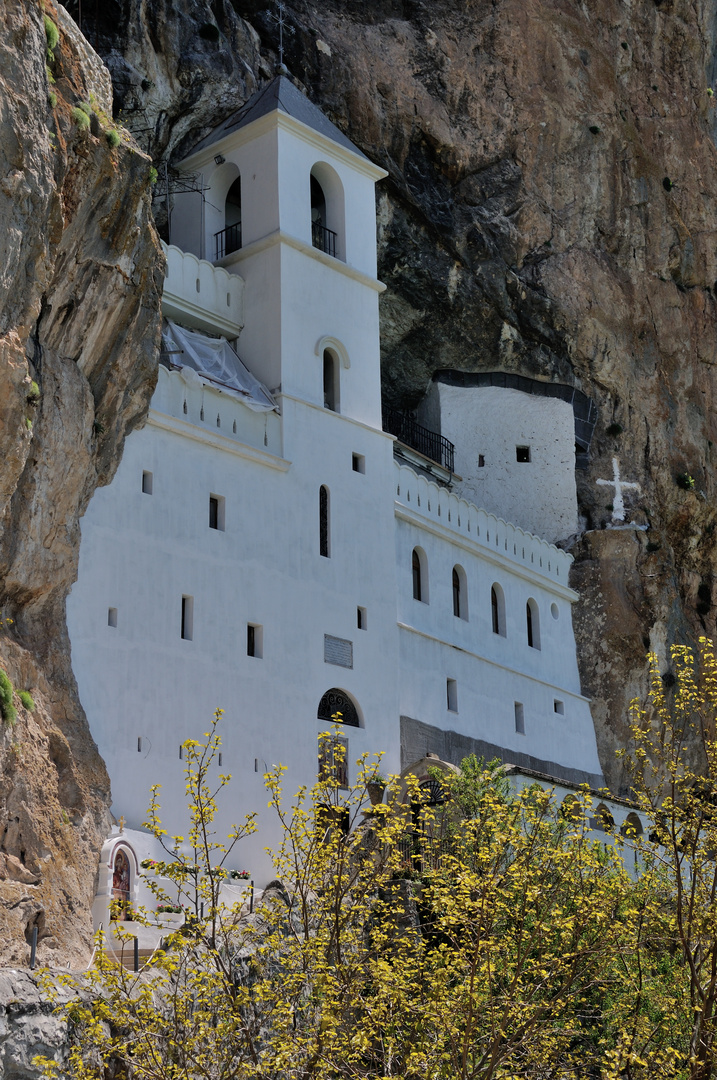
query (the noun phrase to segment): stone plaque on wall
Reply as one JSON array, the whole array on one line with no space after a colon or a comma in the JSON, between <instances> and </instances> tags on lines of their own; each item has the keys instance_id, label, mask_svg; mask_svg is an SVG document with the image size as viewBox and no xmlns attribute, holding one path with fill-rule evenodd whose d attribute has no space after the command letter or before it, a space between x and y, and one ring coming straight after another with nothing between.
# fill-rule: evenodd
<instances>
[{"instance_id":1,"label":"stone plaque on wall","mask_svg":"<svg viewBox=\"0 0 717 1080\"><path fill-rule=\"evenodd\" d=\"M352 669L353 667L353 646L350 640L342 639L326 634L324 636L324 662Z\"/></svg>"}]
</instances>

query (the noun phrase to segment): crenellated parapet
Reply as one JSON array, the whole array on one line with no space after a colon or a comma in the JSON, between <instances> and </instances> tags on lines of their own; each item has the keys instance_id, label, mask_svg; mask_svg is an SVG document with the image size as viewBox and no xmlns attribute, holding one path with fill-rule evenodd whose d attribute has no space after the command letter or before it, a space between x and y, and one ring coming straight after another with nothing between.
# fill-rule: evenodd
<instances>
[{"instance_id":1,"label":"crenellated parapet","mask_svg":"<svg viewBox=\"0 0 717 1080\"><path fill-rule=\"evenodd\" d=\"M455 539L460 538L481 549L481 554L493 559L506 560L536 576L567 587L572 556L546 541L485 511L434 482L416 473L409 467L395 463L396 475L396 503L405 508L404 512L453 534Z\"/></svg>"},{"instance_id":2,"label":"crenellated parapet","mask_svg":"<svg viewBox=\"0 0 717 1080\"><path fill-rule=\"evenodd\" d=\"M162 243L167 265L162 302L163 314L183 324L232 339L238 336L244 324L244 281L239 275L233 274L173 245Z\"/></svg>"}]
</instances>

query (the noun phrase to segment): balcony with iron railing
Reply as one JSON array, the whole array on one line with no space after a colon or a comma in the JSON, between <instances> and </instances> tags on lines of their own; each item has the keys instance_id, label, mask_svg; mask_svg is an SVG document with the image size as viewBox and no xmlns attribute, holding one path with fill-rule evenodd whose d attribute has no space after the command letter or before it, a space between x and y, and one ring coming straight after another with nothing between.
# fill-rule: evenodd
<instances>
[{"instance_id":1,"label":"balcony with iron railing","mask_svg":"<svg viewBox=\"0 0 717 1080\"><path fill-rule=\"evenodd\" d=\"M398 441L439 465L450 473L454 473L454 444L438 433L430 430L417 422L410 413L383 405L383 430L395 436Z\"/></svg>"},{"instance_id":2,"label":"balcony with iron railing","mask_svg":"<svg viewBox=\"0 0 717 1080\"><path fill-rule=\"evenodd\" d=\"M242 247L242 227L240 223L230 225L214 234L215 244L215 262L238 250Z\"/></svg>"},{"instance_id":3,"label":"balcony with iron railing","mask_svg":"<svg viewBox=\"0 0 717 1080\"><path fill-rule=\"evenodd\" d=\"M319 250L333 257L337 257L337 233L325 227L319 222L312 222L312 245Z\"/></svg>"}]
</instances>

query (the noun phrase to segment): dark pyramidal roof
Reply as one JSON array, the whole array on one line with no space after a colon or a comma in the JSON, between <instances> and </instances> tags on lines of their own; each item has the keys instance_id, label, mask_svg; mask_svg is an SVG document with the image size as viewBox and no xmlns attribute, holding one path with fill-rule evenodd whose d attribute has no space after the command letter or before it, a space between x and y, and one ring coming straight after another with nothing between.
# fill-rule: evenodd
<instances>
[{"instance_id":1,"label":"dark pyramidal roof","mask_svg":"<svg viewBox=\"0 0 717 1080\"><path fill-rule=\"evenodd\" d=\"M281 111L301 122L327 138L367 160L364 154L284 75L278 75L266 86L257 92L237 111L231 115L195 146L191 152L195 153L217 142L229 134L239 130L265 115L277 110Z\"/></svg>"}]
</instances>

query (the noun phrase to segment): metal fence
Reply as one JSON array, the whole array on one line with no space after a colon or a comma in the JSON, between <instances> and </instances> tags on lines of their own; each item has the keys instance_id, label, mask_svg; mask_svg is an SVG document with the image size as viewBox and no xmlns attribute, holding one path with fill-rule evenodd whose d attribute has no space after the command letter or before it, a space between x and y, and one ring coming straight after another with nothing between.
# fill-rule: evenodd
<instances>
[{"instance_id":1,"label":"metal fence","mask_svg":"<svg viewBox=\"0 0 717 1080\"><path fill-rule=\"evenodd\" d=\"M241 223L232 225L228 226L215 234L215 260L218 260L242 247L242 234Z\"/></svg>"},{"instance_id":2,"label":"metal fence","mask_svg":"<svg viewBox=\"0 0 717 1080\"><path fill-rule=\"evenodd\" d=\"M314 247L336 258L336 249L337 233L325 227L319 222L312 222L312 243Z\"/></svg>"},{"instance_id":3,"label":"metal fence","mask_svg":"<svg viewBox=\"0 0 717 1080\"><path fill-rule=\"evenodd\" d=\"M383 405L383 430L393 435L401 442L452 472L454 471L454 444L439 434L428 429L419 423L408 413Z\"/></svg>"}]
</instances>

